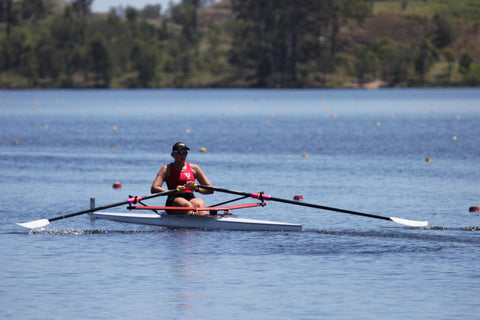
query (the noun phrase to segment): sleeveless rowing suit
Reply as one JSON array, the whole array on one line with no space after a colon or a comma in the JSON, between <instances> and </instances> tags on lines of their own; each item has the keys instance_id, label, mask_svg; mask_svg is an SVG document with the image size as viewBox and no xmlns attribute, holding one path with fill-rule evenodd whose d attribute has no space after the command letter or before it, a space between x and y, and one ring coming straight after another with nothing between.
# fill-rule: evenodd
<instances>
[{"instance_id":1,"label":"sleeveless rowing suit","mask_svg":"<svg viewBox=\"0 0 480 320\"><path fill-rule=\"evenodd\" d=\"M176 188L180 185L186 185L187 181L191 181L195 182L194 172L191 169L190 163L186 163L186 169L183 171L178 171L172 163L170 166L170 171L166 180L169 191ZM166 206L171 206L175 198L180 197L184 198L188 200L195 198L194 192L190 188L186 188L184 193L169 195L166 202Z\"/></svg>"}]
</instances>

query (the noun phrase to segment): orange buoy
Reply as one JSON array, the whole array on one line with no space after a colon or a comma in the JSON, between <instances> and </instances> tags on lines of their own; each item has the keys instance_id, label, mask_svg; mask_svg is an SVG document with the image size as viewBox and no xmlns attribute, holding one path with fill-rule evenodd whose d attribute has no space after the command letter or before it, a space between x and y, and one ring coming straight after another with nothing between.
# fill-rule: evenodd
<instances>
[{"instance_id":1,"label":"orange buoy","mask_svg":"<svg viewBox=\"0 0 480 320\"><path fill-rule=\"evenodd\" d=\"M298 194L297 193L294 197L294 200L299 201L303 201L304 199L302 195Z\"/></svg>"},{"instance_id":2,"label":"orange buoy","mask_svg":"<svg viewBox=\"0 0 480 320\"><path fill-rule=\"evenodd\" d=\"M432 162L432 159L430 158L426 158L426 162Z\"/></svg>"},{"instance_id":3,"label":"orange buoy","mask_svg":"<svg viewBox=\"0 0 480 320\"><path fill-rule=\"evenodd\" d=\"M302 156L303 157L308 157L308 154L307 153L303 153Z\"/></svg>"},{"instance_id":4,"label":"orange buoy","mask_svg":"<svg viewBox=\"0 0 480 320\"><path fill-rule=\"evenodd\" d=\"M201 147L203 148L200 148L200 152L205 153L207 152L207 149L205 147Z\"/></svg>"},{"instance_id":5,"label":"orange buoy","mask_svg":"<svg viewBox=\"0 0 480 320\"><path fill-rule=\"evenodd\" d=\"M122 188L122 184L121 183L117 181L118 182L114 182L112 186L114 189L118 189Z\"/></svg>"},{"instance_id":6,"label":"orange buoy","mask_svg":"<svg viewBox=\"0 0 480 320\"><path fill-rule=\"evenodd\" d=\"M469 212L480 212L480 207L475 205L473 207L472 205L469 209Z\"/></svg>"}]
</instances>

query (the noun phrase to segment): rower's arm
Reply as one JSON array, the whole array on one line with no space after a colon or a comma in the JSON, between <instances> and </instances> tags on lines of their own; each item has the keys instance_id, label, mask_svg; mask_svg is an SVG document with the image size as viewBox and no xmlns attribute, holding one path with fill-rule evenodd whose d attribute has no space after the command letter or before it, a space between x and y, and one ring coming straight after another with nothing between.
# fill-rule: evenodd
<instances>
[{"instance_id":1,"label":"rower's arm","mask_svg":"<svg viewBox=\"0 0 480 320\"><path fill-rule=\"evenodd\" d=\"M211 183L199 166L195 165L194 166L194 172L196 180L201 184L199 185L212 186L212 184ZM203 194L212 194L214 191L210 189L208 189L198 188L196 191Z\"/></svg>"},{"instance_id":2,"label":"rower's arm","mask_svg":"<svg viewBox=\"0 0 480 320\"><path fill-rule=\"evenodd\" d=\"M151 192L152 194L162 192L167 191L169 190L162 187L162 186L164 182L164 178L167 170L167 165L164 165L159 171L155 179L152 184L151 188Z\"/></svg>"}]
</instances>

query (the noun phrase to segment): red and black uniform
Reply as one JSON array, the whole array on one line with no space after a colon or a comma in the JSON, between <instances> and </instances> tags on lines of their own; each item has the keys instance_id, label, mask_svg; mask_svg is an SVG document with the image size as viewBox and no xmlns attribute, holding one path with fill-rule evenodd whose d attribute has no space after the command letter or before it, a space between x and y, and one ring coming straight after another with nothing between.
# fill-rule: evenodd
<instances>
[{"instance_id":1,"label":"red and black uniform","mask_svg":"<svg viewBox=\"0 0 480 320\"><path fill-rule=\"evenodd\" d=\"M183 171L178 171L173 164L168 165L170 168L166 182L169 190L176 189L180 185L185 185L189 181L195 182L194 172L191 169L190 163L186 163L186 169ZM166 201L166 206L172 206L173 200L178 197L182 197L189 201L195 197L192 189L186 188L184 192L176 194L169 195Z\"/></svg>"}]
</instances>

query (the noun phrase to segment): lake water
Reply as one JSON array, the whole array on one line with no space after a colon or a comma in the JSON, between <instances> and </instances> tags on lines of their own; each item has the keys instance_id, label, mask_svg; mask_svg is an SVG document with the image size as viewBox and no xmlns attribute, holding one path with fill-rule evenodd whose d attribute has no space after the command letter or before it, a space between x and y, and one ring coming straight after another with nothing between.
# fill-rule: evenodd
<instances>
[{"instance_id":1,"label":"lake water","mask_svg":"<svg viewBox=\"0 0 480 320\"><path fill-rule=\"evenodd\" d=\"M480 89L394 89L388 90L0 90L0 240L0 315L2 319L423 319L478 319L480 314L480 213L469 213L469 207L480 204ZM245 209L236 212L242 217L300 223L305 229L300 232L260 232L173 230L103 221L92 222L87 214L53 222L43 230L30 231L15 224L89 209L89 198L95 197L98 206L123 201L130 195L148 195L152 181L162 165L171 161L170 148L176 141L184 141L192 148L187 160L200 165L215 186L247 192L263 192L279 198L292 199L295 194L302 194L305 202L385 216L429 221L428 228L411 228L387 221L274 202L263 208ZM203 197L209 205L233 198L219 192ZM162 205L165 199L158 198L147 201L150 205ZM122 189L111 188L116 180L122 183Z\"/></svg>"}]
</instances>

